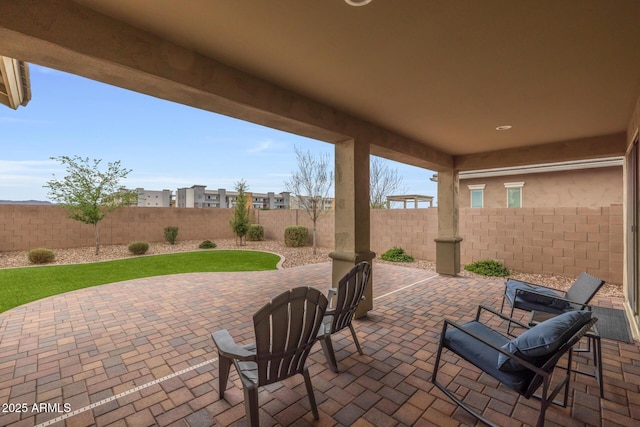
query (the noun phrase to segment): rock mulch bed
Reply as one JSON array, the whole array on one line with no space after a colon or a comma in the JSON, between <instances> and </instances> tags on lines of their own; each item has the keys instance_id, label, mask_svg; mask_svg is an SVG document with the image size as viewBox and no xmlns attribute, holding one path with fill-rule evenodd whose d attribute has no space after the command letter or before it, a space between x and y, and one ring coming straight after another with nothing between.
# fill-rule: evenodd
<instances>
[{"instance_id":1,"label":"rock mulch bed","mask_svg":"<svg viewBox=\"0 0 640 427\"><path fill-rule=\"evenodd\" d=\"M329 254L332 250L319 246L314 256L313 248L308 246L299 248L286 247L282 242L270 240L259 242L248 242L239 247L235 239L215 240L218 249L258 250L276 253L284 257L283 268L290 268L303 265L330 261ZM66 264L83 263L128 258L136 256L129 253L127 245L110 245L101 247L98 255L95 254L95 247L88 247L54 250L56 257L52 264ZM513 272L511 277L520 280L544 285L559 289L567 289L575 279L566 277L549 275ZM178 241L174 246L167 243L151 243L147 255L163 254L201 250L197 247L202 241ZM27 257L28 251L13 251L11 252L0 252L0 268L8 268L32 266ZM376 262L398 265L435 271L435 262L419 260L408 263L392 263L376 258ZM618 284L607 284L599 291L598 295L608 297L623 297L622 286ZM470 272L462 270L459 275L470 277L482 277Z\"/></svg>"}]
</instances>

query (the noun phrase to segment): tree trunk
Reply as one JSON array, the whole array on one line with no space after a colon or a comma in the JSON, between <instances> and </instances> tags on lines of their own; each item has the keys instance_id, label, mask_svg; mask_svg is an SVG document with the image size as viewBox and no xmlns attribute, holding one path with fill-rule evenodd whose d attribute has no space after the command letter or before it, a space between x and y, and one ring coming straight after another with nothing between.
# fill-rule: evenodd
<instances>
[{"instance_id":1,"label":"tree trunk","mask_svg":"<svg viewBox=\"0 0 640 427\"><path fill-rule=\"evenodd\" d=\"M318 220L314 220L313 223L313 255L316 255L316 231L317 227L316 226L316 221Z\"/></svg>"},{"instance_id":2,"label":"tree trunk","mask_svg":"<svg viewBox=\"0 0 640 427\"><path fill-rule=\"evenodd\" d=\"M94 230L96 242L95 256L99 254L99 248L100 244L99 239L99 234L98 223L94 224Z\"/></svg>"}]
</instances>

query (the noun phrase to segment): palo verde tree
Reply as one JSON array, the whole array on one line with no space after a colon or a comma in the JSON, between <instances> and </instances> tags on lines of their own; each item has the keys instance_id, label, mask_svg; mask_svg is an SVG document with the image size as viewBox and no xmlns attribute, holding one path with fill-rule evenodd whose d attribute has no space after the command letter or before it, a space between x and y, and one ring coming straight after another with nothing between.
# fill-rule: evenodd
<instances>
[{"instance_id":1,"label":"palo verde tree","mask_svg":"<svg viewBox=\"0 0 640 427\"><path fill-rule=\"evenodd\" d=\"M387 196L392 195L399 191L403 191L403 178L399 175L398 170L393 168L380 157L371 156L370 165L370 207L374 209L379 209L388 207L386 200Z\"/></svg>"},{"instance_id":2,"label":"palo verde tree","mask_svg":"<svg viewBox=\"0 0 640 427\"><path fill-rule=\"evenodd\" d=\"M330 157L326 154L314 157L310 151L304 152L294 146L298 166L298 170L292 173L291 177L284 182L285 189L297 198L298 206L302 209L307 212L313 224L313 253L316 254L316 240L317 222L321 215L325 212L324 203L328 197L333 184L333 172L330 166Z\"/></svg>"},{"instance_id":3,"label":"palo verde tree","mask_svg":"<svg viewBox=\"0 0 640 427\"><path fill-rule=\"evenodd\" d=\"M134 191L124 190L119 183L132 171L122 167L120 161L108 163L105 171L100 169L101 160L78 157L60 156L50 158L66 166L66 176L61 179L52 179L43 187L49 188L48 194L51 199L67 210L69 218L94 226L95 240L96 244L95 254L99 254L100 241L98 223L113 211L124 206L129 206L136 202L138 194Z\"/></svg>"},{"instance_id":4,"label":"palo verde tree","mask_svg":"<svg viewBox=\"0 0 640 427\"><path fill-rule=\"evenodd\" d=\"M245 180L241 180L235 183L235 188L237 193L233 216L230 220L230 225L234 233L239 239L240 246L242 246L244 238L248 231L250 223L246 192L248 190L248 186Z\"/></svg>"}]
</instances>

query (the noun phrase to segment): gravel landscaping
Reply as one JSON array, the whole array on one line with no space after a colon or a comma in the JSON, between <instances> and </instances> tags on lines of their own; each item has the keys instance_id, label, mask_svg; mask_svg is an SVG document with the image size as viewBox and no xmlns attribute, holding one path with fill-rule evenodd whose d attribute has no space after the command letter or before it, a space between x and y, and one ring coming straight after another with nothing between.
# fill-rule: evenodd
<instances>
[{"instance_id":1,"label":"gravel landscaping","mask_svg":"<svg viewBox=\"0 0 640 427\"><path fill-rule=\"evenodd\" d=\"M238 246L235 239L215 240L218 249L257 250L276 253L284 257L283 268L289 268L304 265L331 261L328 254L332 251L328 248L318 247L314 256L312 247L291 248L278 241L247 242L242 246ZM95 262L134 257L128 250L127 245L110 245L101 247L99 255L95 255L95 247L87 247L67 249L55 249L55 261L48 265ZM559 289L567 289L575 279L559 276L524 273L512 272L511 277L524 281L541 284ZM167 243L151 243L147 255L164 254L200 250L198 246L202 241L178 241L174 246ZM0 268L8 268L32 266L27 257L28 251L14 251L12 252L0 252ZM392 263L376 258L376 262L430 270L435 271L435 263L429 261L419 260L408 263ZM602 296L623 298L622 285L607 283L597 294ZM469 277L483 277L467 271L462 270L459 275Z\"/></svg>"}]
</instances>

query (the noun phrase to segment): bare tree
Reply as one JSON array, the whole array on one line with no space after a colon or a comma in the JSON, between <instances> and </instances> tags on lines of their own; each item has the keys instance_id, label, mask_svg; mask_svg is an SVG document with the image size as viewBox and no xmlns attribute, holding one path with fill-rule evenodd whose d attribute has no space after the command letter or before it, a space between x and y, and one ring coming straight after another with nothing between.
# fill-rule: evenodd
<instances>
[{"instance_id":1,"label":"bare tree","mask_svg":"<svg viewBox=\"0 0 640 427\"><path fill-rule=\"evenodd\" d=\"M404 191L403 178L399 175L398 170L393 168L380 157L371 156L370 165L370 208L379 209L388 207L386 200L387 196L395 194L400 191Z\"/></svg>"},{"instance_id":2,"label":"bare tree","mask_svg":"<svg viewBox=\"0 0 640 427\"><path fill-rule=\"evenodd\" d=\"M298 203L300 207L307 212L313 224L313 253L316 254L316 241L317 221L322 214L326 212L324 208L324 202L328 197L333 184L333 172L330 166L330 157L326 154L317 156L313 156L310 151L304 152L294 147L298 165L298 171L292 173L291 178L284 183L285 189L297 198Z\"/></svg>"}]
</instances>

